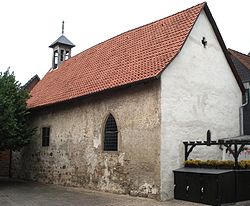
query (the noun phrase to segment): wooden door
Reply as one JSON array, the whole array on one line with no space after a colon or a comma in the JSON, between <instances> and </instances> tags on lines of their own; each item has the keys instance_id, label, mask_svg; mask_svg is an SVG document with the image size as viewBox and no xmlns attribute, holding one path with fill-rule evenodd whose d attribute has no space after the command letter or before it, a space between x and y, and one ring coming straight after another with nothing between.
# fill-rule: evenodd
<instances>
[{"instance_id":1,"label":"wooden door","mask_svg":"<svg viewBox=\"0 0 250 206\"><path fill-rule=\"evenodd\" d=\"M4 150L6 151L0 151L0 176L7 176L5 177L9 176L9 172L10 158L10 151L8 150Z\"/></svg>"},{"instance_id":2,"label":"wooden door","mask_svg":"<svg viewBox=\"0 0 250 206\"><path fill-rule=\"evenodd\" d=\"M187 174L183 172L175 172L174 175L174 185L175 183L174 193L175 199L184 200L188 200L187 195Z\"/></svg>"}]
</instances>

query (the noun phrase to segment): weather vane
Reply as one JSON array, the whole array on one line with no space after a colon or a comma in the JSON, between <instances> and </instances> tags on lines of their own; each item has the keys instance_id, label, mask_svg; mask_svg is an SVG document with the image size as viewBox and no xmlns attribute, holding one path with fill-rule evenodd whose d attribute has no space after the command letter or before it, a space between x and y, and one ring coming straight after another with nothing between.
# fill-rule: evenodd
<instances>
[{"instance_id":1,"label":"weather vane","mask_svg":"<svg viewBox=\"0 0 250 206\"><path fill-rule=\"evenodd\" d=\"M62 21L62 36L64 33L64 21Z\"/></svg>"}]
</instances>

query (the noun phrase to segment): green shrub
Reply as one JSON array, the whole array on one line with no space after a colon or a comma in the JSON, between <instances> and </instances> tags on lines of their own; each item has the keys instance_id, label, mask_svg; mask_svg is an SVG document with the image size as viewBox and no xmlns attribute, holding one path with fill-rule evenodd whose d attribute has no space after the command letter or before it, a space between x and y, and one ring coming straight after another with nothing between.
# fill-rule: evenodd
<instances>
[{"instance_id":1,"label":"green shrub","mask_svg":"<svg viewBox=\"0 0 250 206\"><path fill-rule=\"evenodd\" d=\"M234 167L234 161L228 160L223 161L221 160L194 160L190 159L190 160L185 161L185 167L189 167L204 168L227 169L233 169ZM248 166L250 169L250 161L248 161ZM244 168L246 168L246 163L241 163L244 164ZM243 166L242 167L243 169Z\"/></svg>"},{"instance_id":2,"label":"green shrub","mask_svg":"<svg viewBox=\"0 0 250 206\"><path fill-rule=\"evenodd\" d=\"M250 169L250 160L241 160L239 163L239 168L242 169Z\"/></svg>"}]
</instances>

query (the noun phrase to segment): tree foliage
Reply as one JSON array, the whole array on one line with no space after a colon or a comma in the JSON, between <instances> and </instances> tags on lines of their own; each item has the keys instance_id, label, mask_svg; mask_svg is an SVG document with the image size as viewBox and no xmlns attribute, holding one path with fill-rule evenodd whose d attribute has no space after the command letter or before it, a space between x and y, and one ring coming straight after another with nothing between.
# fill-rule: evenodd
<instances>
[{"instance_id":1,"label":"tree foliage","mask_svg":"<svg viewBox=\"0 0 250 206\"><path fill-rule=\"evenodd\" d=\"M8 70L4 72L0 72L0 150L6 149L17 150L21 148L25 145L29 143L30 139L34 135L34 130L28 126L29 120L29 113L27 110L27 106L26 101L28 100L29 96L28 92L22 88L20 82L16 81L13 71L11 74Z\"/></svg>"}]
</instances>

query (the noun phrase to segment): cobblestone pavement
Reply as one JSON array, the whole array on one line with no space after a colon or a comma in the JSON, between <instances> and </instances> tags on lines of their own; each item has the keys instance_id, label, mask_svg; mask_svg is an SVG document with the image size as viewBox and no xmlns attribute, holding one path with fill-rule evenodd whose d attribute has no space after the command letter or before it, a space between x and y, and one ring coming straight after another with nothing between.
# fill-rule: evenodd
<instances>
[{"instance_id":1,"label":"cobblestone pavement","mask_svg":"<svg viewBox=\"0 0 250 206\"><path fill-rule=\"evenodd\" d=\"M19 181L1 178L0 181L0 206L200 206L203 204L199 204L182 201L173 200L165 202L160 202L155 200L144 198L137 197L133 197L126 195L119 195L102 192L100 192L78 188L66 187L54 185L48 185L31 182ZM243 204L246 205L250 205L250 204Z\"/></svg>"}]
</instances>

